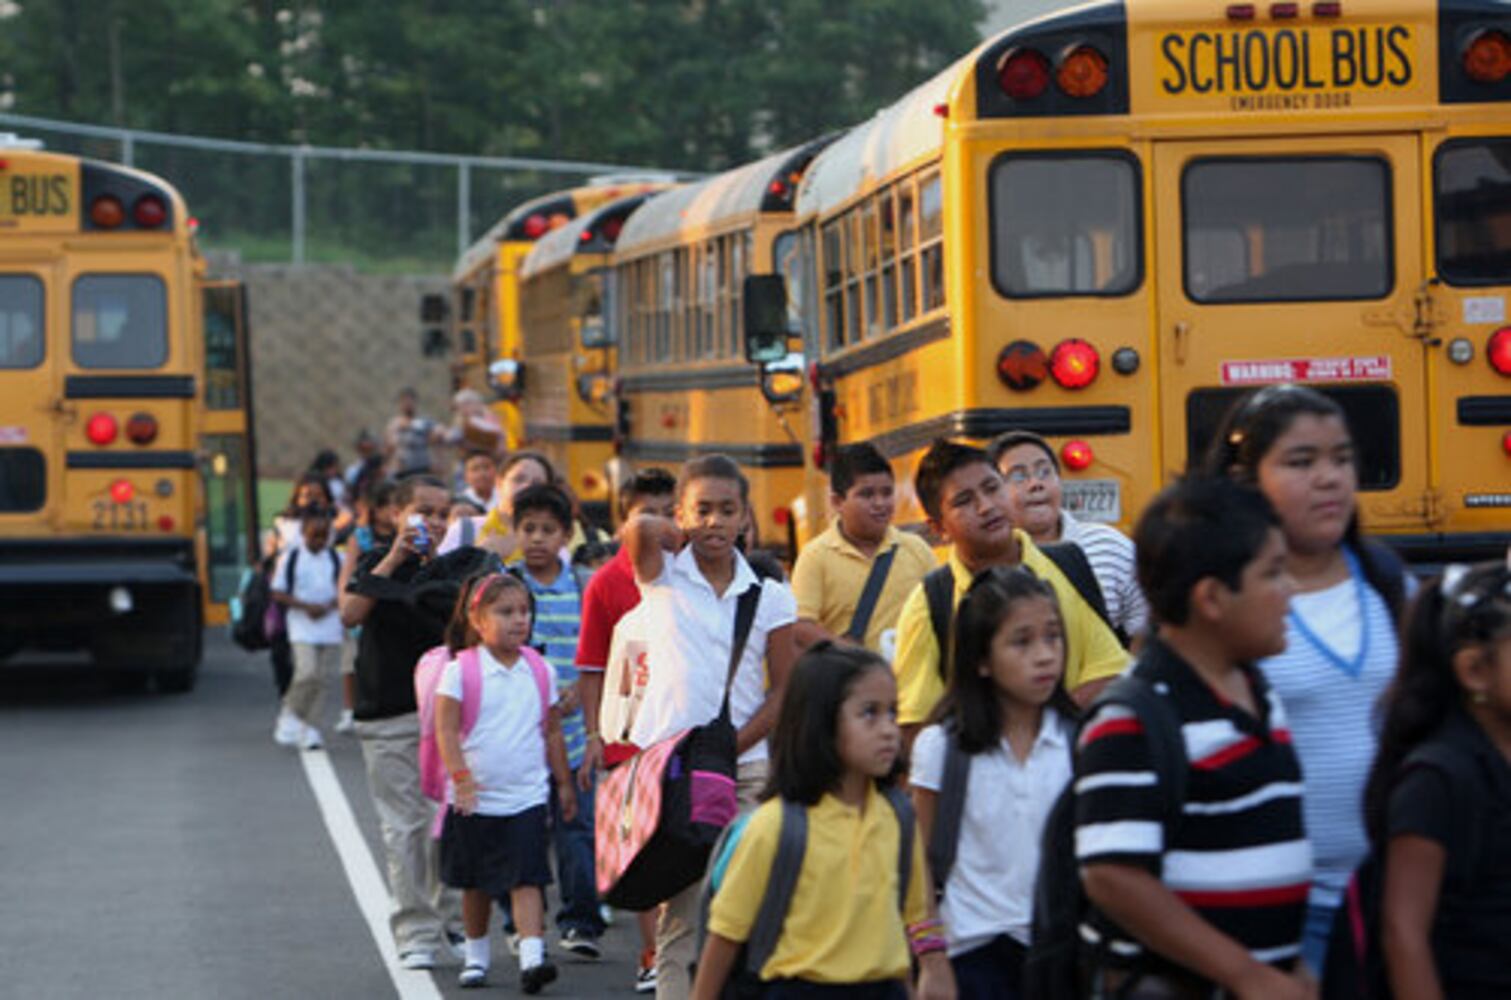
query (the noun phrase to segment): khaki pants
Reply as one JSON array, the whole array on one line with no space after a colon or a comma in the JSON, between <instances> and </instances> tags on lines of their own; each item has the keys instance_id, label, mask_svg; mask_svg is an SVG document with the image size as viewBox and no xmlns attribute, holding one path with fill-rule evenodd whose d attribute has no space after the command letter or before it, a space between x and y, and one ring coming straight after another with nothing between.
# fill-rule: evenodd
<instances>
[{"instance_id":1,"label":"khaki pants","mask_svg":"<svg viewBox=\"0 0 1511 1000\"><path fill-rule=\"evenodd\" d=\"M664 903L657 925L656 944L657 1000L687 1000L691 990L690 968L696 961L700 894L703 888L701 879ZM757 804L756 797L765 786L768 774L768 762L764 760L739 765L737 775L737 794L741 813L753 810Z\"/></svg>"},{"instance_id":2,"label":"khaki pants","mask_svg":"<svg viewBox=\"0 0 1511 1000\"><path fill-rule=\"evenodd\" d=\"M411 713L390 719L356 722L356 729L365 762L374 805L380 821L391 904L390 923L398 953L422 949L440 954L445 943L444 926L458 908L458 893L446 890L438 878L438 843L430 834L436 806L421 794L418 769L419 715Z\"/></svg>"},{"instance_id":3,"label":"khaki pants","mask_svg":"<svg viewBox=\"0 0 1511 1000\"><path fill-rule=\"evenodd\" d=\"M283 705L308 726L317 726L320 721L326 688L339 669L342 647L338 644L292 643L294 671Z\"/></svg>"}]
</instances>

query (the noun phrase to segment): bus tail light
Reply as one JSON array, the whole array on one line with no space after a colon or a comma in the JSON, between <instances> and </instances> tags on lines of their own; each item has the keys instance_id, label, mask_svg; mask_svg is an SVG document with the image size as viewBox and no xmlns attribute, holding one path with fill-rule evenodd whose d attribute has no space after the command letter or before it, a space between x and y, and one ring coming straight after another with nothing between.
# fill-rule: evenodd
<instances>
[{"instance_id":1,"label":"bus tail light","mask_svg":"<svg viewBox=\"0 0 1511 1000\"><path fill-rule=\"evenodd\" d=\"M537 239L548 231L549 225L547 218L543 214L536 213L525 218L522 229L526 238L532 240Z\"/></svg>"},{"instance_id":2,"label":"bus tail light","mask_svg":"<svg viewBox=\"0 0 1511 1000\"><path fill-rule=\"evenodd\" d=\"M1078 338L1063 341L1055 347L1050 357L1050 374L1061 387L1073 390L1085 388L1094 381L1099 371L1100 359L1098 352L1091 344Z\"/></svg>"},{"instance_id":3,"label":"bus tail light","mask_svg":"<svg viewBox=\"0 0 1511 1000\"><path fill-rule=\"evenodd\" d=\"M168 515L160 515L157 520L157 525L160 530L165 533L172 533L175 529L176 523L173 517Z\"/></svg>"},{"instance_id":4,"label":"bus tail light","mask_svg":"<svg viewBox=\"0 0 1511 1000\"><path fill-rule=\"evenodd\" d=\"M118 504L125 504L131 502L135 495L134 485L128 480L118 479L110 484L109 491L112 501Z\"/></svg>"},{"instance_id":5,"label":"bus tail light","mask_svg":"<svg viewBox=\"0 0 1511 1000\"><path fill-rule=\"evenodd\" d=\"M822 442L817 442L812 445L811 454L812 461L815 468L822 469L826 466L828 455L826 445Z\"/></svg>"},{"instance_id":6,"label":"bus tail light","mask_svg":"<svg viewBox=\"0 0 1511 1000\"><path fill-rule=\"evenodd\" d=\"M1047 87L1050 76L1050 67L1047 58L1037 50L1024 48L1010 51L1003 60L998 71L999 86L1007 96L1015 100L1031 100L1041 95Z\"/></svg>"},{"instance_id":7,"label":"bus tail light","mask_svg":"<svg viewBox=\"0 0 1511 1000\"><path fill-rule=\"evenodd\" d=\"M1042 348L1030 341L1021 340L1008 343L998 355L996 369L1000 381L1008 388L1015 391L1028 391L1040 385L1049 375L1049 361Z\"/></svg>"},{"instance_id":8,"label":"bus tail light","mask_svg":"<svg viewBox=\"0 0 1511 1000\"><path fill-rule=\"evenodd\" d=\"M1087 442L1080 440L1073 440L1062 446L1060 458L1065 467L1072 471L1082 471L1089 467L1094 461L1094 452Z\"/></svg>"},{"instance_id":9,"label":"bus tail light","mask_svg":"<svg viewBox=\"0 0 1511 1000\"><path fill-rule=\"evenodd\" d=\"M1511 325L1500 329L1491 335L1487 347L1486 354L1492 368L1499 374L1505 376L1511 376Z\"/></svg>"},{"instance_id":10,"label":"bus tail light","mask_svg":"<svg viewBox=\"0 0 1511 1000\"><path fill-rule=\"evenodd\" d=\"M1476 82L1484 84L1497 84L1503 81L1511 71L1511 40L1500 30L1488 29L1476 34L1464 48L1462 60L1465 73Z\"/></svg>"},{"instance_id":11,"label":"bus tail light","mask_svg":"<svg viewBox=\"0 0 1511 1000\"><path fill-rule=\"evenodd\" d=\"M106 446L111 444L115 441L119 431L118 423L114 417L107 413L96 413L90 417L86 424L85 431L86 436L90 442L98 446Z\"/></svg>"},{"instance_id":12,"label":"bus tail light","mask_svg":"<svg viewBox=\"0 0 1511 1000\"><path fill-rule=\"evenodd\" d=\"M1061 58L1055 74L1056 83L1061 91L1071 98L1090 98L1101 92L1108 83L1108 66L1106 58L1096 49L1087 45L1080 45L1072 48Z\"/></svg>"},{"instance_id":13,"label":"bus tail light","mask_svg":"<svg viewBox=\"0 0 1511 1000\"><path fill-rule=\"evenodd\" d=\"M1229 21L1252 21L1255 17L1255 5L1251 3L1233 3L1226 6L1226 15Z\"/></svg>"},{"instance_id":14,"label":"bus tail light","mask_svg":"<svg viewBox=\"0 0 1511 1000\"><path fill-rule=\"evenodd\" d=\"M791 509L785 506L778 506L773 509L772 514L773 524L784 527L790 523L792 514Z\"/></svg>"},{"instance_id":15,"label":"bus tail light","mask_svg":"<svg viewBox=\"0 0 1511 1000\"><path fill-rule=\"evenodd\" d=\"M133 207L133 218L138 226L145 229L155 229L163 225L167 220L168 215L166 206L162 199L156 195L149 194L139 197Z\"/></svg>"},{"instance_id":16,"label":"bus tail light","mask_svg":"<svg viewBox=\"0 0 1511 1000\"><path fill-rule=\"evenodd\" d=\"M159 429L158 422L152 414L143 412L137 413L130 417L126 424L125 432L128 439L133 443L139 445L147 445L152 443L157 437Z\"/></svg>"},{"instance_id":17,"label":"bus tail light","mask_svg":"<svg viewBox=\"0 0 1511 1000\"><path fill-rule=\"evenodd\" d=\"M1340 0L1320 0L1312 5L1312 15L1316 18L1337 18L1342 16L1342 5Z\"/></svg>"},{"instance_id":18,"label":"bus tail light","mask_svg":"<svg viewBox=\"0 0 1511 1000\"><path fill-rule=\"evenodd\" d=\"M604 240L610 243L614 243L622 231L625 219L622 217L611 217L603 222L601 229L601 235Z\"/></svg>"},{"instance_id":19,"label":"bus tail light","mask_svg":"<svg viewBox=\"0 0 1511 1000\"><path fill-rule=\"evenodd\" d=\"M125 222L125 212L121 202L116 196L107 194L95 198L90 206L89 212L91 222L100 229L116 229Z\"/></svg>"},{"instance_id":20,"label":"bus tail light","mask_svg":"<svg viewBox=\"0 0 1511 1000\"><path fill-rule=\"evenodd\" d=\"M1279 20L1296 19L1299 15L1299 2L1277 2L1270 5L1270 15L1272 19Z\"/></svg>"}]
</instances>

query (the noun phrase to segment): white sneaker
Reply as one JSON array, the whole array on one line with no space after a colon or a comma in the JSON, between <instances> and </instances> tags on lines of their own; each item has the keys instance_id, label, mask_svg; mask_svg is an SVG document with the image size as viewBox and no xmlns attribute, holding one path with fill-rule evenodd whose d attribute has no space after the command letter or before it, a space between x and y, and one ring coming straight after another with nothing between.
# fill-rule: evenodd
<instances>
[{"instance_id":1,"label":"white sneaker","mask_svg":"<svg viewBox=\"0 0 1511 1000\"><path fill-rule=\"evenodd\" d=\"M429 970L436 967L436 956L432 951L421 949L416 949L401 953L399 959L401 966L408 970Z\"/></svg>"},{"instance_id":2,"label":"white sneaker","mask_svg":"<svg viewBox=\"0 0 1511 1000\"><path fill-rule=\"evenodd\" d=\"M354 723L353 712L349 709L345 709L341 713L335 726L335 731L342 734L349 734L353 732L355 727Z\"/></svg>"},{"instance_id":3,"label":"white sneaker","mask_svg":"<svg viewBox=\"0 0 1511 1000\"><path fill-rule=\"evenodd\" d=\"M324 747L322 735L318 729L312 726L305 726L303 732L301 745L304 750L309 751L321 750Z\"/></svg>"},{"instance_id":4,"label":"white sneaker","mask_svg":"<svg viewBox=\"0 0 1511 1000\"><path fill-rule=\"evenodd\" d=\"M296 746L303 735L303 724L296 716L285 708L281 708L275 724L273 735L274 742L282 746Z\"/></svg>"}]
</instances>

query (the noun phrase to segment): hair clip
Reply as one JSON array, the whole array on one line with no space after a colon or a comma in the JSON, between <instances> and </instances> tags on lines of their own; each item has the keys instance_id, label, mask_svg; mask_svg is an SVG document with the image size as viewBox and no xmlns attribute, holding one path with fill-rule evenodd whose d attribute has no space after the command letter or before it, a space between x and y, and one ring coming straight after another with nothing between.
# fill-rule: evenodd
<instances>
[{"instance_id":1,"label":"hair clip","mask_svg":"<svg viewBox=\"0 0 1511 1000\"><path fill-rule=\"evenodd\" d=\"M1442 593L1448 598L1463 606L1468 607L1475 603L1476 599L1475 595L1471 593L1460 593L1471 568L1468 564L1457 563L1446 566L1442 575Z\"/></svg>"}]
</instances>

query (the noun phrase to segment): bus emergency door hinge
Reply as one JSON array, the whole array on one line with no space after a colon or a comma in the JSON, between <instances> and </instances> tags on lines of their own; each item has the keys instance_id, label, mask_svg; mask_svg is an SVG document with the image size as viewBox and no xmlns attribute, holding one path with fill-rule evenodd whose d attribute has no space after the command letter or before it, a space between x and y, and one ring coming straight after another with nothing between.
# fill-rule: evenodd
<instances>
[{"instance_id":1,"label":"bus emergency door hinge","mask_svg":"<svg viewBox=\"0 0 1511 1000\"><path fill-rule=\"evenodd\" d=\"M1410 517L1419 518L1429 527L1435 527L1441 525L1447 516L1443 496L1437 489L1428 489L1419 494L1417 499L1407 501L1401 508L1403 513Z\"/></svg>"},{"instance_id":2,"label":"bus emergency door hinge","mask_svg":"<svg viewBox=\"0 0 1511 1000\"><path fill-rule=\"evenodd\" d=\"M1410 303L1372 308L1363 311L1363 320L1367 325L1395 327L1407 336L1418 340L1426 347L1440 346L1442 342L1435 331L1448 321L1446 307L1434 293L1441 280L1433 276L1422 283L1415 292Z\"/></svg>"}]
</instances>

